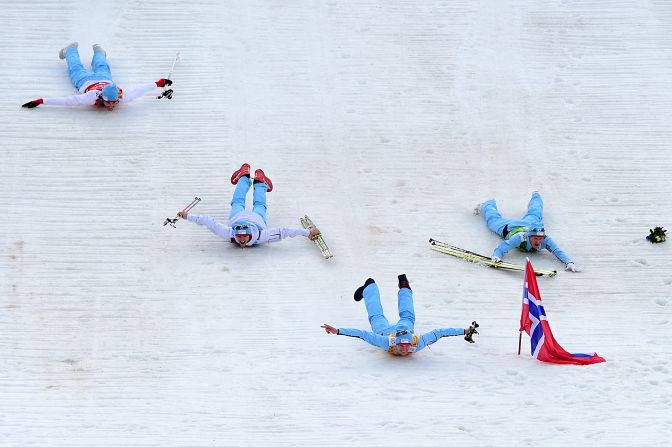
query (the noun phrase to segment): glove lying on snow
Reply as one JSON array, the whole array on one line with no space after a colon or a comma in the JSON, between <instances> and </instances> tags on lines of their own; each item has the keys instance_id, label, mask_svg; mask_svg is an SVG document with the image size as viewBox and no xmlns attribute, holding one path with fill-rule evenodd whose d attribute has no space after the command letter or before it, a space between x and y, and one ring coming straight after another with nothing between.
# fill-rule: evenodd
<instances>
[{"instance_id":1,"label":"glove lying on snow","mask_svg":"<svg viewBox=\"0 0 672 447\"><path fill-rule=\"evenodd\" d=\"M580 271L573 262L569 262L566 266L565 270L568 270L572 272L578 272Z\"/></svg>"}]
</instances>

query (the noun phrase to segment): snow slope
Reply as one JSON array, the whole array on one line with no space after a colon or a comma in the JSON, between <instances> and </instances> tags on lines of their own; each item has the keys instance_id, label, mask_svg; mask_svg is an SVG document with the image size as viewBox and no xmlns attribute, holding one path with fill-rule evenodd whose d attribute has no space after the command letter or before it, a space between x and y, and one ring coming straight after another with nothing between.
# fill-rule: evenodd
<instances>
[{"instance_id":1,"label":"snow slope","mask_svg":"<svg viewBox=\"0 0 672 447\"><path fill-rule=\"evenodd\" d=\"M672 434L672 314L672 244L651 245L643 239L651 226L672 226L670 195L672 96L672 5L664 0L434 1L110 1L99 4L75 0L15 2L0 0L1 187L4 213L0 243L0 446L107 446L466 445L669 445ZM499 241L471 211L476 203L495 196L504 215L521 215L534 189L545 197L545 228L584 271L539 281L549 320L559 342L571 352L598 352L608 363L585 367L548 365L516 353L522 276L478 267L428 250L429 236L488 254ZM195 210L225 220L231 193L230 173L244 161L265 169L276 187L269 197L270 225L298 225L298 217L307 212L321 228L336 257L325 262L310 241L295 239L243 252L196 225L181 221L175 229L160 225L198 194L203 200ZM404 271L413 282L418 332L479 321L482 329L474 346L458 338L445 339L410 358L394 358L358 340L324 334L319 324L367 328L364 304L352 301L352 291L370 276L378 280L389 319L395 318L396 275ZM165 77L178 50L173 101L157 101L150 95L114 112L53 107L18 108L28 100L74 93L57 50L76 39L86 61L95 42L107 48L116 82L129 86ZM547 252L531 258L537 267L562 268ZM511 253L507 259L523 262L523 253Z\"/></svg>"}]
</instances>

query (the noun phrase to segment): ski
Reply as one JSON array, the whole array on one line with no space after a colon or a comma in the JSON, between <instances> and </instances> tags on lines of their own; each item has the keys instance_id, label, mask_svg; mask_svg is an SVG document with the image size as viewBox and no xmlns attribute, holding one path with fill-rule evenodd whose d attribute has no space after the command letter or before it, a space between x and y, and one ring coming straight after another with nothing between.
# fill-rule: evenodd
<instances>
[{"instance_id":1,"label":"ski","mask_svg":"<svg viewBox=\"0 0 672 447\"><path fill-rule=\"evenodd\" d=\"M470 262L489 266L495 269L517 271L525 271L525 266L507 262L493 262L490 257L444 243L430 238L430 248L436 251L462 259ZM552 277L557 274L557 270L538 269L534 269L536 276L543 276Z\"/></svg>"},{"instance_id":2,"label":"ski","mask_svg":"<svg viewBox=\"0 0 672 447\"><path fill-rule=\"evenodd\" d=\"M320 250L324 258L328 259L334 256L326 244L321 234L311 238ZM305 214L304 217L300 218L300 222L304 229L308 229L309 230L316 227L310 218Z\"/></svg>"}]
</instances>

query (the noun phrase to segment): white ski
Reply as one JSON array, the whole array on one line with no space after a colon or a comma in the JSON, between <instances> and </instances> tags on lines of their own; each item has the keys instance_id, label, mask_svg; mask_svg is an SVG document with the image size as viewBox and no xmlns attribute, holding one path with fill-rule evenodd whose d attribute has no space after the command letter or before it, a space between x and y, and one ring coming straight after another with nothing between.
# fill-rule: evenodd
<instances>
[{"instance_id":1,"label":"white ski","mask_svg":"<svg viewBox=\"0 0 672 447\"><path fill-rule=\"evenodd\" d=\"M316 245L317 245L325 259L328 259L334 256L326 244L321 234L311 238ZM300 218L301 225L306 229L311 229L316 227L315 225L309 217L306 215L302 218Z\"/></svg>"}]
</instances>

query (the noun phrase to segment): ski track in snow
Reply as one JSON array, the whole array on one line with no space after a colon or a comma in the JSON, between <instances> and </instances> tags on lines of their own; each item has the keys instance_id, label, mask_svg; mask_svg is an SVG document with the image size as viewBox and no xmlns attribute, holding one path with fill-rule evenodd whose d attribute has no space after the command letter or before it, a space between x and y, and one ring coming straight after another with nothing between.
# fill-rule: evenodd
<instances>
[{"instance_id":1,"label":"ski track in snow","mask_svg":"<svg viewBox=\"0 0 672 447\"><path fill-rule=\"evenodd\" d=\"M0 1L2 161L0 179L5 215L0 242L0 446L400 445L424 446L472 443L483 445L667 445L672 437L671 244L652 245L642 239L655 224L671 227L670 185L672 8L667 1L579 1L427 2L355 2L166 2ZM547 365L532 359L524 336L524 355L516 356L522 276L475 266L428 250L429 236L489 255L498 240L471 211L475 204L494 196L504 216L520 216L535 188L545 197L545 228L584 271L539 281L556 340L571 352L598 352L608 363L585 367ZM336 258L324 262L314 245L301 238L243 252L194 224L179 221L175 230L160 224L198 194L203 200L194 211L225 220L232 190L228 177L244 160L264 169L276 185L269 197L269 224L295 227L306 212L322 230ZM407 272L415 293L418 333L479 321L482 330L474 346L457 337L441 341L411 358L393 358L358 340L325 335L319 324L368 328L364 305L352 301L352 291L370 275L379 283L388 317L395 319L396 274ZM30 99L74 93L57 50L76 39L86 65L94 42L106 47L115 79L123 88L165 76L178 50L173 101L155 101L151 94L114 112L41 106L33 111L17 107ZM536 267L562 268L548 253L532 257ZM523 263L523 253L511 253L507 259Z\"/></svg>"}]
</instances>

